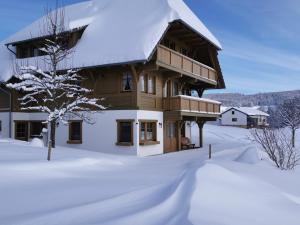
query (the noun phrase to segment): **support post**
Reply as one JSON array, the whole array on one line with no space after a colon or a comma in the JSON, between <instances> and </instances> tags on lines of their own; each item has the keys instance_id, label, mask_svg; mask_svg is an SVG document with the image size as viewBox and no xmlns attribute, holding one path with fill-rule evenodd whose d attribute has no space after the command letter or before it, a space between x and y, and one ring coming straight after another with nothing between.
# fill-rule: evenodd
<instances>
[{"instance_id":1,"label":"support post","mask_svg":"<svg viewBox=\"0 0 300 225\"><path fill-rule=\"evenodd\" d=\"M197 122L199 129L199 144L200 148L203 148L203 142L204 144L203 139L203 127L205 122L203 121L197 121Z\"/></svg>"},{"instance_id":2,"label":"support post","mask_svg":"<svg viewBox=\"0 0 300 225\"><path fill-rule=\"evenodd\" d=\"M209 159L213 158L212 157L212 146L213 145L209 144Z\"/></svg>"}]
</instances>

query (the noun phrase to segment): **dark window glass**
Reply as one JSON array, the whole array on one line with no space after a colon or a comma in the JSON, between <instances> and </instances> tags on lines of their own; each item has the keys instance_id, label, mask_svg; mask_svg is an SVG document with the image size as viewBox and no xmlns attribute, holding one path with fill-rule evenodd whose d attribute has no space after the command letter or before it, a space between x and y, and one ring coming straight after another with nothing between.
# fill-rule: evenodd
<instances>
[{"instance_id":1,"label":"dark window glass","mask_svg":"<svg viewBox=\"0 0 300 225\"><path fill-rule=\"evenodd\" d=\"M16 125L16 139L21 139L21 140L25 139L23 140L27 139L27 123L25 122L17 122Z\"/></svg>"},{"instance_id":2,"label":"dark window glass","mask_svg":"<svg viewBox=\"0 0 300 225\"><path fill-rule=\"evenodd\" d=\"M75 141L81 141L82 139L82 123L80 122L71 122L70 125L70 140Z\"/></svg>"},{"instance_id":3,"label":"dark window glass","mask_svg":"<svg viewBox=\"0 0 300 225\"><path fill-rule=\"evenodd\" d=\"M133 86L132 74L128 72L127 72L123 74L122 83L122 90L125 91L131 91L133 89L132 85Z\"/></svg>"},{"instance_id":4,"label":"dark window glass","mask_svg":"<svg viewBox=\"0 0 300 225\"><path fill-rule=\"evenodd\" d=\"M121 121L123 122L119 122L119 138L118 142L123 143L132 143L132 122L128 121L129 122L125 121Z\"/></svg>"},{"instance_id":5,"label":"dark window glass","mask_svg":"<svg viewBox=\"0 0 300 225\"><path fill-rule=\"evenodd\" d=\"M237 122L237 118L232 118L232 122Z\"/></svg>"},{"instance_id":6,"label":"dark window glass","mask_svg":"<svg viewBox=\"0 0 300 225\"><path fill-rule=\"evenodd\" d=\"M235 111L232 111L232 115L236 114L235 113Z\"/></svg>"},{"instance_id":7,"label":"dark window glass","mask_svg":"<svg viewBox=\"0 0 300 225\"><path fill-rule=\"evenodd\" d=\"M42 132L42 129L46 127L46 124L44 124L41 122L31 122L30 127L30 136L33 137L40 137Z\"/></svg>"}]
</instances>

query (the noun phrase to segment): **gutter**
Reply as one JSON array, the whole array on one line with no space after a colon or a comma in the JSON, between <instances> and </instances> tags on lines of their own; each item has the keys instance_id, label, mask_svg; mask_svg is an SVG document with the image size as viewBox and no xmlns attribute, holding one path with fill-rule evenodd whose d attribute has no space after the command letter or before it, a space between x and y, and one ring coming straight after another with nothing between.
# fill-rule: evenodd
<instances>
[{"instance_id":1,"label":"gutter","mask_svg":"<svg viewBox=\"0 0 300 225\"><path fill-rule=\"evenodd\" d=\"M9 95L9 138L12 138L12 100L11 93L0 86L0 89L4 92ZM0 85L4 83L2 82L0 82Z\"/></svg>"}]
</instances>

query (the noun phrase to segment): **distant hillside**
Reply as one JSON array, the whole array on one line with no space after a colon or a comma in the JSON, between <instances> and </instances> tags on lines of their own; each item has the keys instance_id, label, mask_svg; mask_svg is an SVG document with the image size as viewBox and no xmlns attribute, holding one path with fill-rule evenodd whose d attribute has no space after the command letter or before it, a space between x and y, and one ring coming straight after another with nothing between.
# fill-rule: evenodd
<instances>
[{"instance_id":1,"label":"distant hillside","mask_svg":"<svg viewBox=\"0 0 300 225\"><path fill-rule=\"evenodd\" d=\"M266 93L261 93L249 95L247 95L236 93L211 94L204 95L204 97L208 98L222 102L223 106L275 106L281 104L283 101L297 97L300 97L300 90L295 90L297 91L274 92Z\"/></svg>"}]
</instances>

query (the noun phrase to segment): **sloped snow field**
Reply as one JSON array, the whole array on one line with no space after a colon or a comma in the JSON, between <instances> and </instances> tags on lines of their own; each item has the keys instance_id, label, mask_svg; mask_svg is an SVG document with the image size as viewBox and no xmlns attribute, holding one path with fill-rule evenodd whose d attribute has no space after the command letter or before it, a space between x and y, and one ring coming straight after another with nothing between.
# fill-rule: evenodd
<instances>
[{"instance_id":1,"label":"sloped snow field","mask_svg":"<svg viewBox=\"0 0 300 225\"><path fill-rule=\"evenodd\" d=\"M98 224L125 225L189 225L193 224L210 225L300 225L300 167L293 171L281 171L275 168L266 160L261 160L262 155L248 139L248 130L236 128L205 125L205 136L206 144L212 143L213 149L213 160L207 160L207 145L204 149L144 158L139 158L132 156L111 155L65 148L58 148L54 150L53 161L49 162L45 161L46 149L38 147L38 143L31 144L9 140L0 140L0 225L94 225Z\"/></svg>"}]
</instances>

